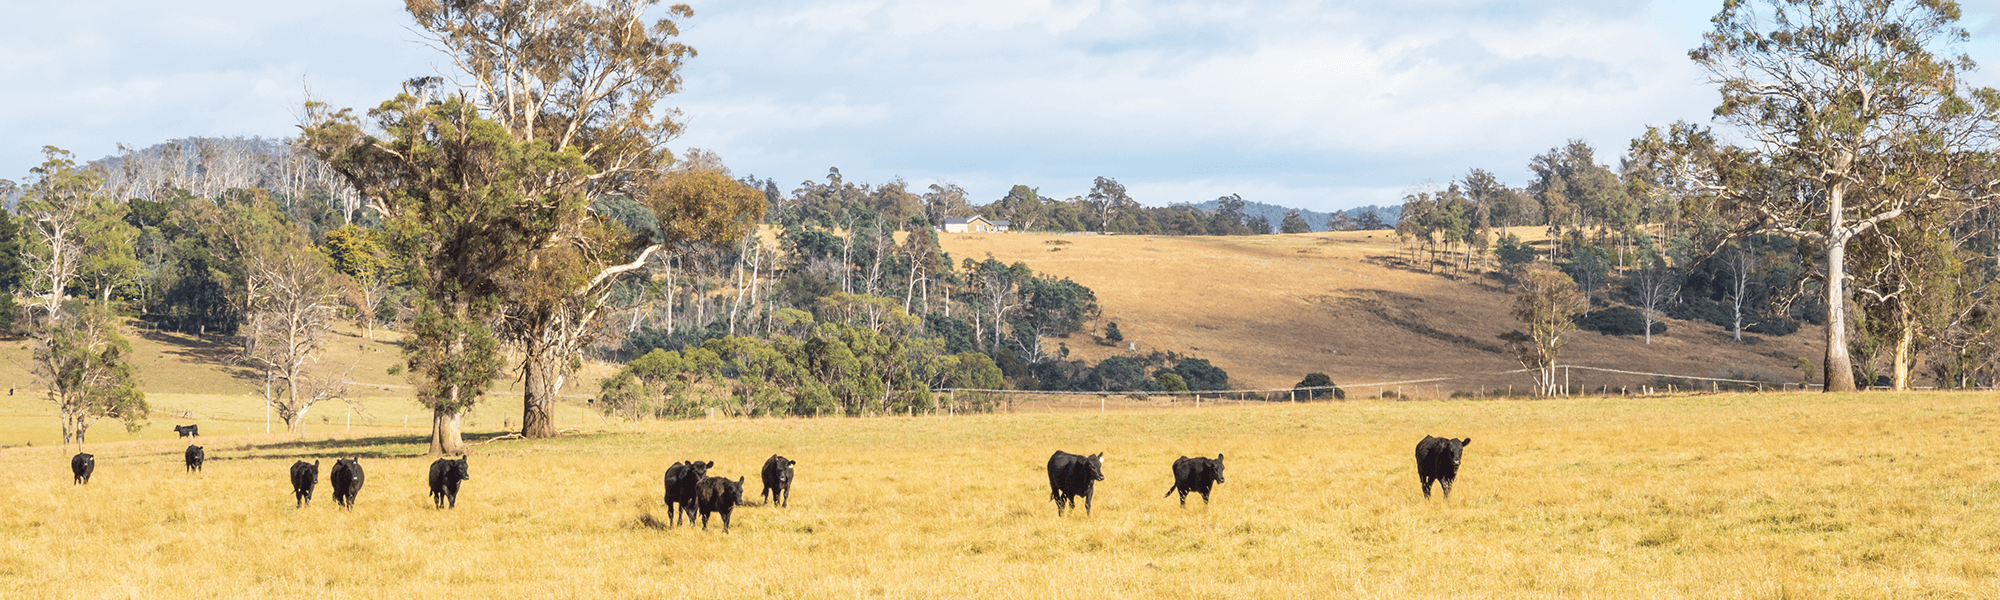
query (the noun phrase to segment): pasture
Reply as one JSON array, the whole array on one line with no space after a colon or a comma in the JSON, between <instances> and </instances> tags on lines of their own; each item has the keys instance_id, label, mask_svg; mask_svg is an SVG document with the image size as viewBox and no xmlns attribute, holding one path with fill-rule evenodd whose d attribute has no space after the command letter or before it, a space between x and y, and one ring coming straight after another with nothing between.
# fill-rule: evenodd
<instances>
[{"instance_id":1,"label":"pasture","mask_svg":"<svg viewBox=\"0 0 2000 600\"><path fill-rule=\"evenodd\" d=\"M609 425L550 441L505 440L475 446L458 509L434 510L426 497L423 440L412 436L292 440L283 436L209 436L206 471L184 474L179 439L93 444L99 466L90 486L71 486L66 452L48 447L0 449L0 595L9 598L416 597L871 597L1840 598L2000 597L2000 474L1994 394L1788 394L1431 402L1357 402L1162 410L866 419L688 421ZM740 507L733 531L664 528L660 474L675 459L716 460L712 475L745 478L745 496L756 498L759 465L774 452L799 461L791 507ZM335 507L325 482L310 508L294 509L286 474L292 460L361 455L369 478L352 512ZM1056 449L1106 455L1094 513L1055 517L1043 466ZM1472 438L1451 500L1422 498L1411 452L1425 434ZM1208 506L1165 498L1175 457L1227 453L1228 477Z\"/></svg>"}]
</instances>

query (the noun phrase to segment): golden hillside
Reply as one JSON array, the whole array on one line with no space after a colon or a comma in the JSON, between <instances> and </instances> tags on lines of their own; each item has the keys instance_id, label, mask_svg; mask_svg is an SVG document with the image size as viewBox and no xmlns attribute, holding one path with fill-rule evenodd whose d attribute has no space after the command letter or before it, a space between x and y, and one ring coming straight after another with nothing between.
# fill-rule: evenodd
<instances>
[{"instance_id":1,"label":"golden hillside","mask_svg":"<svg viewBox=\"0 0 2000 600\"><path fill-rule=\"evenodd\" d=\"M1341 386L1455 376L1447 382L1404 385L1403 393L1419 397L1513 386L1529 388L1529 376L1494 374L1521 368L1495 336L1520 327L1511 315L1512 297L1469 277L1460 279L1388 266L1399 248L1391 231L1361 231L1230 237L1109 236L1020 233L939 236L953 259L1024 261L1037 272L1074 279L1096 292L1106 321L1118 323L1129 347L1102 347L1081 333L1065 341L1074 356L1094 361L1119 353L1177 352L1207 359L1228 371L1235 387L1291 387L1309 372L1326 372ZM1668 335L1656 335L1649 346L1640 338L1578 332L1563 353L1563 363L1647 372L1708 377L1730 369L1760 370L1797 381L1797 357L1820 357L1813 329L1777 338L1747 335L1742 344L1711 324L1668 319ZM1577 385L1638 386L1652 378L1576 371L1572 374ZM1381 389L1352 390L1372 397Z\"/></svg>"}]
</instances>

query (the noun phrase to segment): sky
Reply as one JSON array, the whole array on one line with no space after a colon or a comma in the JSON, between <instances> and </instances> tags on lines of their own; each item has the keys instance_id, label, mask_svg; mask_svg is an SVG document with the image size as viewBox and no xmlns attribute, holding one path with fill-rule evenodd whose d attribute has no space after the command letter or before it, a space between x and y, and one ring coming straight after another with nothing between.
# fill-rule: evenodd
<instances>
[{"instance_id":1,"label":"sky","mask_svg":"<svg viewBox=\"0 0 2000 600\"><path fill-rule=\"evenodd\" d=\"M1233 193L1252 201L1323 211L1399 202L1414 187L1443 184L1481 167L1513 186L1529 183L1528 160L1572 139L1587 140L1610 166L1645 126L1707 119L1718 97L1686 53L1698 44L1721 1L1557 0L1514 2L1468 0L1366 1L983 0L979 2L884 0L695 1L681 38L700 53L686 66L684 91L672 100L688 127L672 147L713 150L737 174L773 179L786 191L838 168L847 182L885 183L900 178L918 192L943 181L961 186L975 204L991 202L1019 183L1056 199L1085 194L1097 176L1118 179L1144 205L1200 202ZM292 136L306 97L363 110L394 95L405 78L449 72L447 57L424 43L398 2L226 0L0 1L0 178L24 180L50 144L89 160L186 136ZM1962 2L1974 39L1961 50L1992 67L1971 77L1980 85L2000 85L2000 0Z\"/></svg>"}]
</instances>

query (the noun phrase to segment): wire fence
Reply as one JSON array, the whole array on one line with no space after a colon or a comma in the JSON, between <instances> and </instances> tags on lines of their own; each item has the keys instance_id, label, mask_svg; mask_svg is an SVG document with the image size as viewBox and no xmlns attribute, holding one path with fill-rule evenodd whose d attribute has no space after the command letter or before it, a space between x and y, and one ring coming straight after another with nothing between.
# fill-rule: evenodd
<instances>
[{"instance_id":1,"label":"wire fence","mask_svg":"<svg viewBox=\"0 0 2000 600\"><path fill-rule=\"evenodd\" d=\"M977 394L999 399L999 411L1056 412L1175 408L1368 398L1424 399L1533 396L1533 385L1498 385L1497 379L1532 375L1533 369L1518 370L1462 373L1444 376L1311 387L1152 392L1058 391L952 388L936 389L938 394L947 396L946 406L956 405L960 394ZM1555 369L1557 396L1594 395L1646 395L1735 392L1783 392L1822 389L1820 384L1652 372L1579 365L1557 365ZM1621 384L1602 383L1586 387L1577 372L1602 374L1621 380ZM1633 378L1649 378L1633 384Z\"/></svg>"}]
</instances>

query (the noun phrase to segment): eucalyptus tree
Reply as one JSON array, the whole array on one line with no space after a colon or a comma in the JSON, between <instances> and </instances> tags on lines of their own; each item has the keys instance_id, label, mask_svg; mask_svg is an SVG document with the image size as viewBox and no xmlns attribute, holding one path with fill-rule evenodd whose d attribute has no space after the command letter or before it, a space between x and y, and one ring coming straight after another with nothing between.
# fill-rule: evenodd
<instances>
[{"instance_id":1,"label":"eucalyptus tree","mask_svg":"<svg viewBox=\"0 0 2000 600\"><path fill-rule=\"evenodd\" d=\"M1971 37L1958 23L1960 8L1947 0L1764 0L1726 3L1702 45L1689 53L1722 92L1715 117L1735 128L1748 147L1725 147L1707 130L1683 125L1649 131L1640 145L1672 176L1698 182L1746 220L1745 230L1786 234L1823 249L1826 392L1853 391L1855 386L1849 343L1851 288L1847 253L1850 241L1886 222L1931 204L1989 197L1990 185L1962 177L1993 145L2000 92L1969 86L1961 75L1975 67L1967 55L1947 53Z\"/></svg>"},{"instance_id":2,"label":"eucalyptus tree","mask_svg":"<svg viewBox=\"0 0 2000 600\"><path fill-rule=\"evenodd\" d=\"M444 92L436 79L415 80L406 92L371 112L383 137L367 135L353 114L316 105L308 111L306 146L329 159L388 221L392 245L412 264L425 302L405 354L424 380L419 395L436 408L432 452L461 451L456 415L476 401L500 366L492 326L523 351L523 435L540 438L555 435L552 408L564 380L580 363L578 353L595 338L606 300L617 279L647 267L649 259L679 243L733 241L762 216L764 195L711 170L670 173L675 158L665 145L682 130L677 113L661 103L681 87L680 69L695 50L675 40L692 9L676 4L654 19L658 0L557 0L469 3L414 0L405 5L431 43L451 55L467 86ZM592 209L594 199L622 197L648 206L659 219L662 237L635 232Z\"/></svg>"},{"instance_id":3,"label":"eucalyptus tree","mask_svg":"<svg viewBox=\"0 0 2000 600\"><path fill-rule=\"evenodd\" d=\"M1521 290L1514 304L1513 315L1527 327L1528 332L1512 331L1499 337L1508 342L1509 349L1525 367L1535 371L1538 395L1547 396L1556 395L1559 386L1556 376L1556 366L1568 336L1577 329L1575 318L1585 301L1568 275L1554 269L1536 268L1528 270L1522 278Z\"/></svg>"},{"instance_id":4,"label":"eucalyptus tree","mask_svg":"<svg viewBox=\"0 0 2000 600\"><path fill-rule=\"evenodd\" d=\"M36 297L34 304L45 319L57 319L62 313L62 303L66 290L75 283L85 261L89 259L88 244L94 224L108 218L123 207L110 199L104 187L104 174L98 169L78 165L69 152L53 147L44 147L45 163L33 169L16 208L28 230L29 248L20 256L29 273L29 293Z\"/></svg>"}]
</instances>

